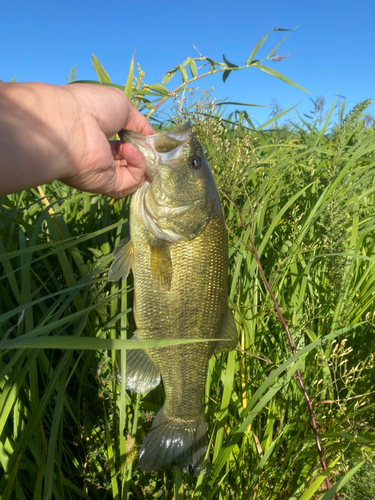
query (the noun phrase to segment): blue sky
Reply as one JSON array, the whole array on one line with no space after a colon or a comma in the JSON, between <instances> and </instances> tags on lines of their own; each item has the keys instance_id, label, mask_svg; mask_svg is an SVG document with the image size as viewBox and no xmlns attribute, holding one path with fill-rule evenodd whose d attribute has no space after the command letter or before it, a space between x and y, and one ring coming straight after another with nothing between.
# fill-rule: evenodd
<instances>
[{"instance_id":1,"label":"blue sky","mask_svg":"<svg viewBox=\"0 0 375 500\"><path fill-rule=\"evenodd\" d=\"M138 47L136 58L146 74L145 83L160 83L165 72L188 57L197 57L193 43L202 54L221 62L223 52L229 61L244 64L255 45L272 28L296 28L278 50L278 55L289 57L278 63L270 62L269 65L311 92L313 98L324 96L327 109L332 103L336 93L346 97L348 110L358 102L375 96L374 32L375 4L372 0L342 1L331 0L308 2L304 0L224 1L192 0L188 2L154 1L149 0L106 2L94 0L69 0L52 2L15 0L9 1L2 0L0 4L0 79L6 81L16 76L18 81L36 80L56 84L66 84L68 71L76 64L78 79L96 79L91 60L91 54L96 54L114 83L125 84L132 52ZM268 105L275 99L284 110L301 101L298 108L301 113L312 110L309 95L252 68L239 72L233 72L224 85L219 75L199 80L200 87L206 89L215 88L214 95L236 101ZM265 56L285 34L272 32L258 56ZM250 108L256 120L261 123L267 120L270 109ZM171 90L180 83L180 77L176 76L168 86ZM375 105L368 109L375 116Z\"/></svg>"}]
</instances>

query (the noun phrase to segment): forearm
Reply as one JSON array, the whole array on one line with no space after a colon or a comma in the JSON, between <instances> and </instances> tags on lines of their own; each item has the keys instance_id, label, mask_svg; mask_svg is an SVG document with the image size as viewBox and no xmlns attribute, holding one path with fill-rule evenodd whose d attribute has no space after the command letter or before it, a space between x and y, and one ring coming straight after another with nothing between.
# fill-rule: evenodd
<instances>
[{"instance_id":1,"label":"forearm","mask_svg":"<svg viewBox=\"0 0 375 500\"><path fill-rule=\"evenodd\" d=\"M40 83L0 83L0 195L11 193L67 176L70 171L72 162L77 161L71 153L70 147L79 118L72 98L67 98L64 87L56 86Z\"/></svg>"}]
</instances>

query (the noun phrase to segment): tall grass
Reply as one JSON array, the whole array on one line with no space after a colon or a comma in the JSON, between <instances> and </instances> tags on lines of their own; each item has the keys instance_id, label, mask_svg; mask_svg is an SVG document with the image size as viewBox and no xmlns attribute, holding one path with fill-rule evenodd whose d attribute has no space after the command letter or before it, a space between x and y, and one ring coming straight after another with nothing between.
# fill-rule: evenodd
<instances>
[{"instance_id":1,"label":"tall grass","mask_svg":"<svg viewBox=\"0 0 375 500\"><path fill-rule=\"evenodd\" d=\"M227 115L205 93L200 100L179 99L174 117L165 121L163 114L153 114L167 128L189 119L205 150L219 188L228 227L230 303L238 326L239 349L211 357L204 401L210 441L211 469L208 475L181 474L177 467L159 473L145 474L138 468L137 451L164 396L162 386L144 396L125 391L125 363L121 363L121 377L117 377L118 363L127 346L125 339L134 332L132 276L123 284L107 284L106 275L114 246L128 233L129 199L114 201L101 196L80 193L57 182L43 187L46 198L42 201L36 189L0 198L0 261L2 266L0 320L0 494L2 499L118 499L122 498L267 499L327 499L346 488L352 498L374 498L370 480L349 483L350 478L374 477L375 412L374 343L375 252L373 233L375 225L375 131L364 124L365 103L360 104L338 125L331 125L331 112L320 129L316 123L302 122L272 129L280 116L257 128L243 110ZM249 234L253 238L263 269L291 332L298 353L293 356L249 245ZM306 404L295 375L299 368L312 403L328 470L322 471ZM143 75L133 88L133 98L141 97ZM325 475L329 475L333 489L325 491ZM241 228L237 207L247 229Z\"/></svg>"}]
</instances>

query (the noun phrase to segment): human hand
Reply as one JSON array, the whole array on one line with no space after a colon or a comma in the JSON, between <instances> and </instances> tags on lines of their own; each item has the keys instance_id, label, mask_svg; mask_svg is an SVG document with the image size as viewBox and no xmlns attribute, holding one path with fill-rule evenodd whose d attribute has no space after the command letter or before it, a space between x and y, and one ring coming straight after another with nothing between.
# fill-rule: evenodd
<instances>
[{"instance_id":1,"label":"human hand","mask_svg":"<svg viewBox=\"0 0 375 500\"><path fill-rule=\"evenodd\" d=\"M80 115L80 130L75 139L73 150L77 157L72 175L61 178L62 181L71 186L85 191L102 193L115 198L121 198L137 189L145 179L146 162L144 156L131 144L123 144L119 141L110 141L106 140L122 129L136 131L142 134L149 135L155 133L143 115L133 107L123 93L114 88L83 84L76 84L65 88L70 91L76 100Z\"/></svg>"},{"instance_id":2,"label":"human hand","mask_svg":"<svg viewBox=\"0 0 375 500\"><path fill-rule=\"evenodd\" d=\"M108 138L114 135L122 128L148 135L155 133L143 115L134 108L120 90L107 86L84 84L61 86L33 82L29 83L0 83L0 179L0 196L50 182L58 179L75 188L90 192L100 193L116 198L120 198L136 190L144 182L146 165L144 156L130 144L122 144L118 141L109 142Z\"/></svg>"}]
</instances>

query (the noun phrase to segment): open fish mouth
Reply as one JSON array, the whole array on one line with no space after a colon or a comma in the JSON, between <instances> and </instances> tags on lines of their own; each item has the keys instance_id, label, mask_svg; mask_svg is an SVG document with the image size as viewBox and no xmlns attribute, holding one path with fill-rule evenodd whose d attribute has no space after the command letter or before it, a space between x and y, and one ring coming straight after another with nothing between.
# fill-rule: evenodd
<instances>
[{"instance_id":1,"label":"open fish mouth","mask_svg":"<svg viewBox=\"0 0 375 500\"><path fill-rule=\"evenodd\" d=\"M191 140L193 133L191 124L187 121L180 129L158 133L151 135L145 136L136 132L122 130L118 133L122 143L131 143L140 151L145 155L147 165L146 170L147 175L152 179L157 172L156 165L161 164L167 165L171 168L176 168L180 163L185 151L187 145Z\"/></svg>"}]
</instances>

